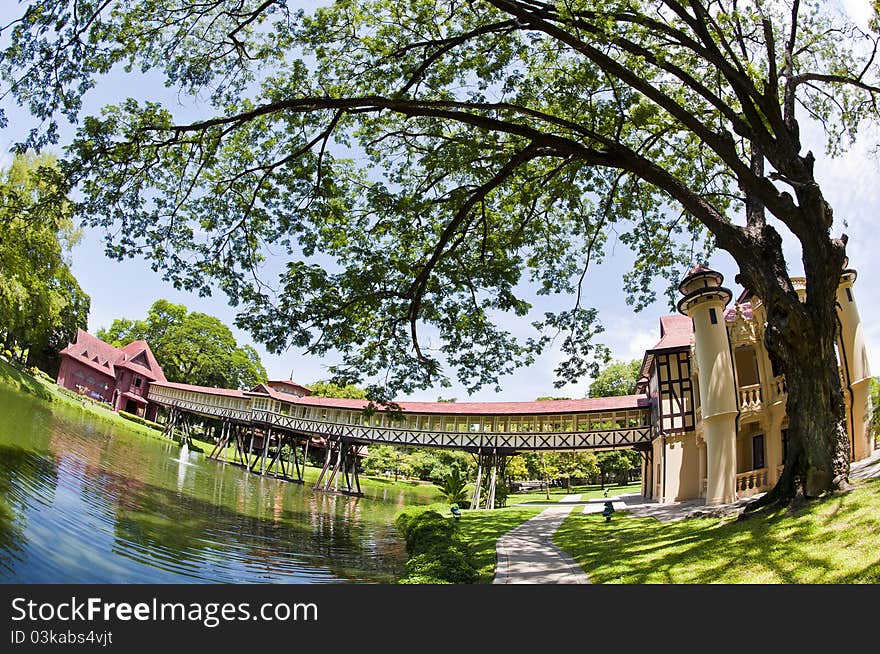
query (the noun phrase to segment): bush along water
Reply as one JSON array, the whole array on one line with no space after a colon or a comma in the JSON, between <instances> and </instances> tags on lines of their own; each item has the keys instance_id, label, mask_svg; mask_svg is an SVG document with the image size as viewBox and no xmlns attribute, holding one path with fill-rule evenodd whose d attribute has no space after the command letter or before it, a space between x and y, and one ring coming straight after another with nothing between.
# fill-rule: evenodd
<instances>
[{"instance_id":1,"label":"bush along water","mask_svg":"<svg viewBox=\"0 0 880 654\"><path fill-rule=\"evenodd\" d=\"M465 584L477 582L478 574L468 547L459 537L457 524L433 510L426 510L419 513L402 513L395 519L395 525L406 541L406 548L410 558L406 564L406 575L397 583L406 584Z\"/></svg>"}]
</instances>

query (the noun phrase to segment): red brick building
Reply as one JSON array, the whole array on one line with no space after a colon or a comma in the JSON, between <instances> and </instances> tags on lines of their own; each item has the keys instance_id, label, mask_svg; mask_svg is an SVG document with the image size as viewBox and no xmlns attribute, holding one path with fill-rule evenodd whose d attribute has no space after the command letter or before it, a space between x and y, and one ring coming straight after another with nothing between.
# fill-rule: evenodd
<instances>
[{"instance_id":1,"label":"red brick building","mask_svg":"<svg viewBox=\"0 0 880 654\"><path fill-rule=\"evenodd\" d=\"M60 352L60 365L57 381L59 385L97 400L107 402L117 411L121 410L154 420L158 407L146 399L150 383L154 381L166 382L165 376L145 340L134 341L122 348L117 348L82 330L78 330L75 341Z\"/></svg>"}]
</instances>

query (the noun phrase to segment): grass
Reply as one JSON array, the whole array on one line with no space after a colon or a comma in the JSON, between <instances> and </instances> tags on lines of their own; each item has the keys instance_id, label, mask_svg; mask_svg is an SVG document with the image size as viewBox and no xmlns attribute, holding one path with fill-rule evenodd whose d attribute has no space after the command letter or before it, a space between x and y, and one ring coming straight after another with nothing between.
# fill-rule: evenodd
<instances>
[{"instance_id":1,"label":"grass","mask_svg":"<svg viewBox=\"0 0 880 654\"><path fill-rule=\"evenodd\" d=\"M461 539L470 549L472 561L479 575L476 584L491 584L494 578L497 560L496 549L496 541L506 533L542 511L544 507L508 507L489 511L465 510L461 512L461 518L458 522L458 534ZM432 510L451 518L450 503L438 502L405 510L405 512L414 514Z\"/></svg>"},{"instance_id":2,"label":"grass","mask_svg":"<svg viewBox=\"0 0 880 654\"><path fill-rule=\"evenodd\" d=\"M111 409L73 394L69 391L58 386L54 382L35 377L10 365L4 360L0 358L0 383L14 390L29 394L40 400L53 404L57 404L79 412L87 413L99 419L131 432L157 439L166 440L157 430L124 418ZM204 450L214 446L203 441L193 439L194 449Z\"/></svg>"},{"instance_id":3,"label":"grass","mask_svg":"<svg viewBox=\"0 0 880 654\"><path fill-rule=\"evenodd\" d=\"M570 515L553 537L554 542L574 557L595 583L736 584L843 584L880 582L880 529L880 479L862 482L854 491L810 503L795 511L778 510L759 513L745 520L698 518L665 523L649 517L635 518L618 511L610 523L605 523L600 515L585 515L579 512Z\"/></svg>"},{"instance_id":4,"label":"grass","mask_svg":"<svg viewBox=\"0 0 880 654\"><path fill-rule=\"evenodd\" d=\"M597 484L591 485L573 486L570 490L554 487L550 489L550 502L560 501L566 494L581 494L581 500L598 499L604 497L604 490ZM507 502L508 506L532 503L547 503L546 491L537 491L524 493L512 493L508 495ZM625 485L612 485L606 484L609 498L626 493L641 493L641 481Z\"/></svg>"}]
</instances>

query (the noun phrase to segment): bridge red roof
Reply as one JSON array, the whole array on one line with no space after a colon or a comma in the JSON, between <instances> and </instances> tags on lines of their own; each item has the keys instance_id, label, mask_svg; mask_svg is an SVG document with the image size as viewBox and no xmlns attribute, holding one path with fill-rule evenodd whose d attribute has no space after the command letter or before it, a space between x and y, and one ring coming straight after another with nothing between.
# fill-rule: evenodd
<instances>
[{"instance_id":1,"label":"bridge red roof","mask_svg":"<svg viewBox=\"0 0 880 654\"><path fill-rule=\"evenodd\" d=\"M464 415L523 415L580 413L622 410L632 410L650 407L649 399L643 395L628 395L614 397L565 400L531 401L519 402L430 402L404 401L396 402L403 412L425 414ZM296 405L317 406L336 409L357 410L365 408L368 404L366 400L314 397L316 396L292 398L292 403Z\"/></svg>"}]
</instances>

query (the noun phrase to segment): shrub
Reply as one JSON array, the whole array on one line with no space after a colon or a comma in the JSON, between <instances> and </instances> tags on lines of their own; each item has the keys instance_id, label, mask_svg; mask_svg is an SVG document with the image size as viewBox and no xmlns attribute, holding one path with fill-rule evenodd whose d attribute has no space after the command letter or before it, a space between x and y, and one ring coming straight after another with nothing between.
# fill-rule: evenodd
<instances>
[{"instance_id":1,"label":"shrub","mask_svg":"<svg viewBox=\"0 0 880 654\"><path fill-rule=\"evenodd\" d=\"M439 584L450 584L451 582L433 577L418 575L413 576L407 575L396 582L399 584L430 584L434 585Z\"/></svg>"},{"instance_id":2,"label":"shrub","mask_svg":"<svg viewBox=\"0 0 880 654\"><path fill-rule=\"evenodd\" d=\"M434 510L422 510L418 512L409 511L399 514L395 520L395 525L406 541L406 547L410 558L406 564L407 574L398 582L408 584L458 583L474 583L479 577L468 547L459 539L457 525Z\"/></svg>"},{"instance_id":3,"label":"shrub","mask_svg":"<svg viewBox=\"0 0 880 654\"><path fill-rule=\"evenodd\" d=\"M413 557L406 562L407 577L426 577L438 579L451 583L474 583L478 577L477 570L465 553L457 547L447 547L434 550Z\"/></svg>"},{"instance_id":4,"label":"shrub","mask_svg":"<svg viewBox=\"0 0 880 654\"><path fill-rule=\"evenodd\" d=\"M435 511L425 511L412 519L407 526L405 538L407 550L411 555L420 554L442 544L450 544L454 542L456 533L455 525Z\"/></svg>"},{"instance_id":5,"label":"shrub","mask_svg":"<svg viewBox=\"0 0 880 654\"><path fill-rule=\"evenodd\" d=\"M33 376L38 377L50 382L54 382L54 379L49 375L37 367L35 366L29 369L29 371Z\"/></svg>"}]
</instances>

